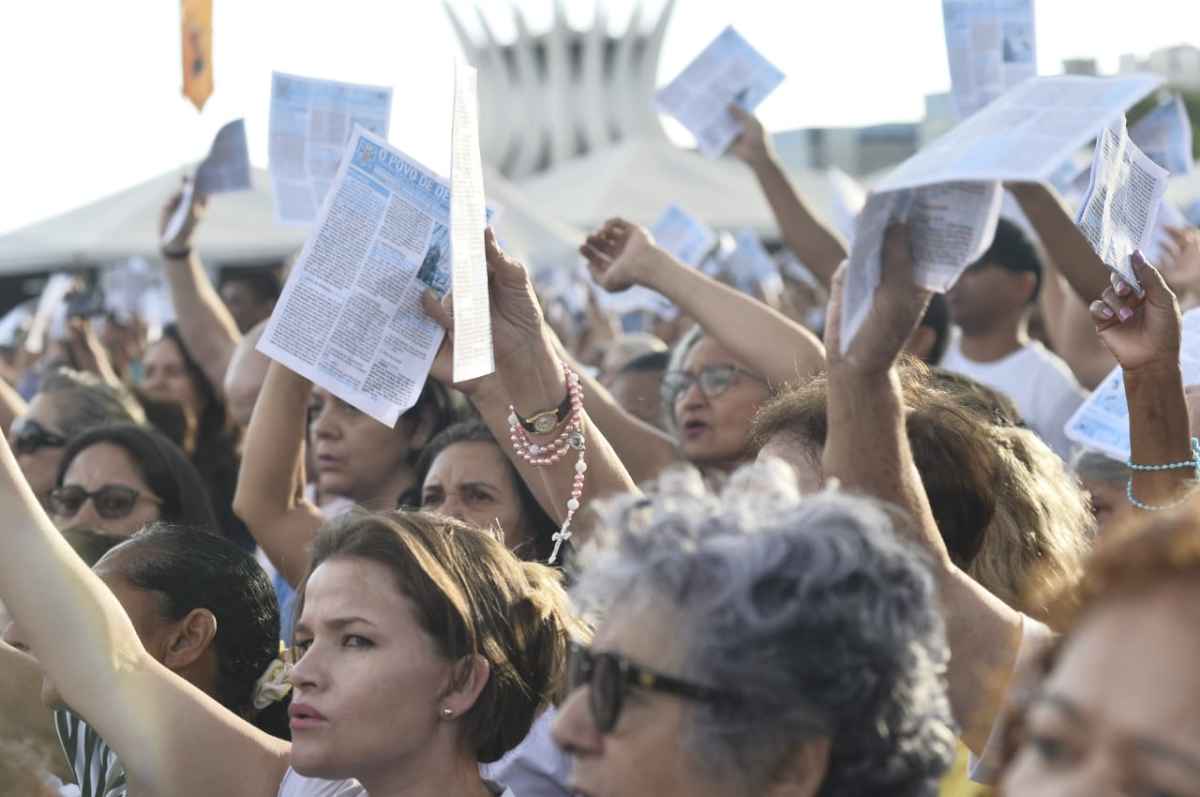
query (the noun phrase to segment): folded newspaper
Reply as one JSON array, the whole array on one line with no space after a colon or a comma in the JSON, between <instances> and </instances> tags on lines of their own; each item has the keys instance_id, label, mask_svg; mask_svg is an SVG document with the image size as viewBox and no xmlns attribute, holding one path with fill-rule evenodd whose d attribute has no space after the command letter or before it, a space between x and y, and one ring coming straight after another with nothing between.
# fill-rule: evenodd
<instances>
[{"instance_id":1,"label":"folded newspaper","mask_svg":"<svg viewBox=\"0 0 1200 797\"><path fill-rule=\"evenodd\" d=\"M1071 441L1088 449L1097 451L1119 461L1126 462L1130 457L1129 413L1124 387L1122 370L1118 365L1102 382L1079 408L1064 427L1065 434ZM1200 385L1200 308L1184 313L1183 319L1180 363L1184 386Z\"/></svg>"},{"instance_id":2,"label":"folded newspaper","mask_svg":"<svg viewBox=\"0 0 1200 797\"><path fill-rule=\"evenodd\" d=\"M733 27L726 27L675 79L656 93L656 103L659 110L674 117L696 137L700 151L708 157L716 157L724 153L742 131L741 124L728 112L729 105L736 104L749 111L754 109L784 80L784 74L761 55Z\"/></svg>"},{"instance_id":3,"label":"folded newspaper","mask_svg":"<svg viewBox=\"0 0 1200 797\"><path fill-rule=\"evenodd\" d=\"M312 232L294 266L257 349L390 427L417 401L443 337L443 329L424 313L421 296L429 288L441 297L451 288L450 217L451 192L449 183L362 127L355 129Z\"/></svg>"},{"instance_id":4,"label":"folded newspaper","mask_svg":"<svg viewBox=\"0 0 1200 797\"><path fill-rule=\"evenodd\" d=\"M880 279L883 234L892 221L907 221L911 227L917 282L928 290L943 292L951 288L963 271L986 251L993 237L1002 202L1002 182L1049 182L1076 150L1101 133L1116 117L1163 82L1159 76L1137 74L1110 78L1067 76L1036 78L1024 82L982 109L892 171L873 189L859 219L846 277L841 335L844 348L849 345L868 314Z\"/></svg>"},{"instance_id":5,"label":"folded newspaper","mask_svg":"<svg viewBox=\"0 0 1200 797\"><path fill-rule=\"evenodd\" d=\"M1156 216L1167 186L1168 173L1138 149L1128 136L1123 115L1100 134L1097 140L1088 189L1083 198L1076 222L1102 261L1126 282L1140 291L1141 287L1130 263L1130 257L1136 249L1145 252L1152 242Z\"/></svg>"}]
</instances>

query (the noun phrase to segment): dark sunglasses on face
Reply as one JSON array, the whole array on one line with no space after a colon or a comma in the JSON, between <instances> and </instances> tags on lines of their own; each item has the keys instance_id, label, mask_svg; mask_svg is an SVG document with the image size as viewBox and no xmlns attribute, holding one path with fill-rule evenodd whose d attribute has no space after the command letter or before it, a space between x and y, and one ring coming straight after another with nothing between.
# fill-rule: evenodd
<instances>
[{"instance_id":1,"label":"dark sunglasses on face","mask_svg":"<svg viewBox=\"0 0 1200 797\"><path fill-rule=\"evenodd\" d=\"M102 519L115 520L124 518L132 512L139 499L143 498L157 504L163 503L160 498L123 485L106 485L91 493L78 485L69 485L56 488L50 493L50 509L56 515L63 518L73 518L88 500L92 500L96 512Z\"/></svg>"},{"instance_id":2,"label":"dark sunglasses on face","mask_svg":"<svg viewBox=\"0 0 1200 797\"><path fill-rule=\"evenodd\" d=\"M602 733L610 733L616 727L624 700L626 688L630 686L670 694L693 701L712 703L732 701L734 697L725 691L695 684L656 672L632 663L618 654L595 652L583 646L572 645L568 675L568 684L571 692L586 684L589 688L589 706L597 729Z\"/></svg>"},{"instance_id":3,"label":"dark sunglasses on face","mask_svg":"<svg viewBox=\"0 0 1200 797\"><path fill-rule=\"evenodd\" d=\"M10 437L14 451L18 454L30 455L35 453L42 448L62 448L69 442L64 436L48 431L37 422L33 420L19 420L12 425Z\"/></svg>"},{"instance_id":4,"label":"dark sunglasses on face","mask_svg":"<svg viewBox=\"0 0 1200 797\"><path fill-rule=\"evenodd\" d=\"M661 383L661 394L663 401L671 406L694 384L698 384L701 391L706 398L713 399L725 393L742 376L762 383L761 378L750 372L733 365L713 365L703 368L697 375L684 371L668 371L663 375Z\"/></svg>"}]
</instances>

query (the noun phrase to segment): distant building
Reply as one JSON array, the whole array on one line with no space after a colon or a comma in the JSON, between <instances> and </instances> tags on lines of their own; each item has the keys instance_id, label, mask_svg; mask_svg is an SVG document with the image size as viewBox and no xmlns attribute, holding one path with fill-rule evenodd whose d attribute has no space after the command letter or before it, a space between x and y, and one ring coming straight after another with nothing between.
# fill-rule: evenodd
<instances>
[{"instance_id":1,"label":"distant building","mask_svg":"<svg viewBox=\"0 0 1200 797\"><path fill-rule=\"evenodd\" d=\"M774 135L776 149L784 163L790 168L804 168L818 170L837 168L853 176L861 177L894 165L910 157L918 149L920 134L919 126L914 123L890 123L858 128L810 128L784 131Z\"/></svg>"},{"instance_id":2,"label":"distant building","mask_svg":"<svg viewBox=\"0 0 1200 797\"><path fill-rule=\"evenodd\" d=\"M482 158L507 178L518 179L548 171L559 164L634 138L666 138L653 103L659 59L664 34L676 0L651 4L638 0L624 32L610 33L606 0L596 0L591 25L582 30L568 24L564 0L554 0L550 28L543 32L531 32L520 2L510 5L516 30L515 40L502 42L494 33L481 8L482 0L476 0L474 25L463 12L447 1L445 8L467 58L478 70Z\"/></svg>"},{"instance_id":3,"label":"distant building","mask_svg":"<svg viewBox=\"0 0 1200 797\"><path fill-rule=\"evenodd\" d=\"M1095 76L1099 75L1098 61L1094 58L1074 58L1070 59L1066 59L1062 62L1064 74L1090 76Z\"/></svg>"},{"instance_id":4,"label":"distant building","mask_svg":"<svg viewBox=\"0 0 1200 797\"><path fill-rule=\"evenodd\" d=\"M1190 91L1200 91L1200 48L1189 45L1178 45L1153 51L1148 57L1144 59L1132 54L1121 55L1118 71L1124 73L1130 72L1149 71L1162 76L1171 87Z\"/></svg>"}]
</instances>

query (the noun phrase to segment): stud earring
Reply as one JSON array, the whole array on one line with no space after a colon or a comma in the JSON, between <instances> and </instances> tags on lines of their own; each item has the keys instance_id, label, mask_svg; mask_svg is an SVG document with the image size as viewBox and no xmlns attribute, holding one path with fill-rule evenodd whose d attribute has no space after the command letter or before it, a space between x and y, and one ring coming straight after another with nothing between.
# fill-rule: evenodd
<instances>
[{"instance_id":1,"label":"stud earring","mask_svg":"<svg viewBox=\"0 0 1200 797\"><path fill-rule=\"evenodd\" d=\"M443 707L441 710L441 714L443 718L448 719L452 717L454 713L452 709L448 707Z\"/></svg>"}]
</instances>

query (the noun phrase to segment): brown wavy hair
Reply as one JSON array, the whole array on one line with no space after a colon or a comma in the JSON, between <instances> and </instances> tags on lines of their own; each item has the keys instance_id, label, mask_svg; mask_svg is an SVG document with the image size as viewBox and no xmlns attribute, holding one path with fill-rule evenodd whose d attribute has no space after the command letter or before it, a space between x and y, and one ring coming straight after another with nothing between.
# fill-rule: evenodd
<instances>
[{"instance_id":1,"label":"brown wavy hair","mask_svg":"<svg viewBox=\"0 0 1200 797\"><path fill-rule=\"evenodd\" d=\"M463 731L468 746L483 764L497 760L523 740L540 710L564 698L570 642L590 639L590 629L572 614L559 571L546 565L519 560L491 533L434 513L402 510L381 513L351 512L323 526L314 543L309 575L326 560L353 558L379 563L393 572L397 589L413 603L420 626L434 639L440 655L454 663L476 654L488 659L490 678L472 707L463 717ZM298 596L296 616L300 616L304 599L303 583Z\"/></svg>"}]
</instances>

